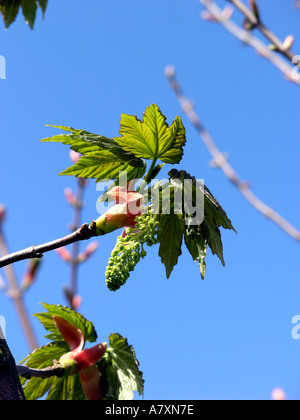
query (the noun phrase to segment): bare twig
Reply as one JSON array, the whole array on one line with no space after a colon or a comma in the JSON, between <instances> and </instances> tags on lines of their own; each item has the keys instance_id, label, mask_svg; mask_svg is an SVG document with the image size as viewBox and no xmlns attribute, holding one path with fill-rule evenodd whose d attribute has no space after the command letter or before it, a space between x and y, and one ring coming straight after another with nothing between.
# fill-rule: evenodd
<instances>
[{"instance_id":1,"label":"bare twig","mask_svg":"<svg viewBox=\"0 0 300 420\"><path fill-rule=\"evenodd\" d=\"M65 373L65 369L61 367L50 367L43 369L34 369L24 365L17 365L16 367L18 375L29 380L34 377L43 379L47 379L53 377L59 377L59 378L63 377L64 373Z\"/></svg>"},{"instance_id":2,"label":"bare twig","mask_svg":"<svg viewBox=\"0 0 300 420\"><path fill-rule=\"evenodd\" d=\"M72 309L74 309L74 298L77 294L78 280L78 270L79 264L78 257L80 249L79 242L75 242L73 245L71 267L71 278L70 291L72 299L70 303L71 303ZM77 230L79 227L81 222L81 218L83 198L84 188L85 184L85 180L79 178L77 181L77 189L74 210L73 230Z\"/></svg>"},{"instance_id":3,"label":"bare twig","mask_svg":"<svg viewBox=\"0 0 300 420\"><path fill-rule=\"evenodd\" d=\"M253 26L261 32L271 44L275 47L277 52L281 54L291 62L297 65L300 63L300 61L296 54L292 52L290 48L287 49L284 44L279 38L262 23L261 19L256 16L251 9L248 9L244 3L240 0L227 0L237 8Z\"/></svg>"},{"instance_id":4,"label":"bare twig","mask_svg":"<svg viewBox=\"0 0 300 420\"><path fill-rule=\"evenodd\" d=\"M297 72L297 68L299 60L290 50L283 50L281 43L275 36L272 37L273 41L276 41L276 47L281 47L281 53L290 60L293 61L294 66L288 63L278 54L268 48L261 40L256 37L249 31L243 29L233 22L218 6L218 5L211 0L199 0L200 2L220 24L238 39L254 48L257 53L268 60L284 74L287 79L300 86L300 78ZM268 30L269 37L271 37L270 32ZM255 22L258 22L256 18Z\"/></svg>"},{"instance_id":5,"label":"bare twig","mask_svg":"<svg viewBox=\"0 0 300 420\"><path fill-rule=\"evenodd\" d=\"M38 347L37 339L34 333L33 328L28 315L27 309L24 302L23 295L18 284L17 278L13 266L7 265L5 268L5 273L6 277L9 287L6 292L13 301L15 305L17 313L27 340L29 347L32 351ZM0 221L0 255L8 255L9 253L8 247L2 227L2 223Z\"/></svg>"},{"instance_id":6,"label":"bare twig","mask_svg":"<svg viewBox=\"0 0 300 420\"><path fill-rule=\"evenodd\" d=\"M230 181L253 207L267 218L273 222L290 236L298 242L300 242L300 231L298 230L279 214L259 199L256 196L251 190L248 182L242 181L231 165L229 163L225 156L221 153L207 129L205 128L196 112L192 103L185 95L181 87L176 78L175 69L169 65L166 70L166 74L170 83L171 87L175 94L184 112L201 137L210 154L213 157L215 166L219 167Z\"/></svg>"},{"instance_id":7,"label":"bare twig","mask_svg":"<svg viewBox=\"0 0 300 420\"><path fill-rule=\"evenodd\" d=\"M79 241L91 239L89 238L96 236L96 224L92 221L91 225L85 224L71 234L65 237L37 246L33 246L6 256L0 258L0 268L14 263L20 261L27 259L34 258L42 258L44 253L66 246Z\"/></svg>"}]
</instances>

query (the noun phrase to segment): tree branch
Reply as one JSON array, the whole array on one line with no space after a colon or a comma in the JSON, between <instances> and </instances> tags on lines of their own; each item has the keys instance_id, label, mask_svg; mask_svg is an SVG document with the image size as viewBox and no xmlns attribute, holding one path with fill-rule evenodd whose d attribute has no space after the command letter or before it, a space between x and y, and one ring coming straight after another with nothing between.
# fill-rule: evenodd
<instances>
[{"instance_id":1,"label":"tree branch","mask_svg":"<svg viewBox=\"0 0 300 420\"><path fill-rule=\"evenodd\" d=\"M33 246L6 256L0 258L0 268L14 263L20 261L27 259L34 258L42 258L44 253L66 246L79 241L91 239L89 238L96 236L96 224L92 221L91 225L85 224L71 234L65 237L37 246Z\"/></svg>"},{"instance_id":2,"label":"tree branch","mask_svg":"<svg viewBox=\"0 0 300 420\"><path fill-rule=\"evenodd\" d=\"M17 313L26 337L29 347L32 351L38 347L37 339L34 333L33 328L28 315L27 309L25 305L22 293L18 284L17 278L14 269L10 264L5 267L5 273L7 281L9 288L7 292L8 296L12 299L15 305ZM9 253L7 244L4 233L2 227L2 223L0 220L0 255L8 255Z\"/></svg>"},{"instance_id":3,"label":"tree branch","mask_svg":"<svg viewBox=\"0 0 300 420\"><path fill-rule=\"evenodd\" d=\"M12 355L5 339L2 331L0 326L0 400L3 401L13 400L17 400L21 401L26 399L23 391L17 371L15 361Z\"/></svg>"},{"instance_id":4,"label":"tree branch","mask_svg":"<svg viewBox=\"0 0 300 420\"><path fill-rule=\"evenodd\" d=\"M299 58L297 58L296 54L291 51L291 49L286 49L283 43L279 38L262 23L261 19L256 16L255 15L252 10L248 9L244 3L240 0L227 0L237 8L255 28L259 30L266 38L275 47L277 51L290 61L296 65L300 64Z\"/></svg>"},{"instance_id":5,"label":"tree branch","mask_svg":"<svg viewBox=\"0 0 300 420\"><path fill-rule=\"evenodd\" d=\"M169 66L166 70L166 75L175 94L184 112L192 124L199 134L208 150L214 160L214 166L220 168L229 180L239 191L250 204L258 211L274 223L284 231L291 237L300 243L300 231L298 230L279 214L256 197L254 193L250 190L249 182L242 181L231 165L230 165L225 156L221 153L207 129L203 125L199 117L195 111L194 106L191 102L185 95L181 87L176 78L175 69Z\"/></svg>"},{"instance_id":6,"label":"tree branch","mask_svg":"<svg viewBox=\"0 0 300 420\"><path fill-rule=\"evenodd\" d=\"M77 295L78 279L78 270L79 264L78 260L79 250L79 242L75 242L73 246L72 255L71 268L71 272L70 291L72 299L70 302L72 309L75 309L73 305L74 303L73 298ZM80 225L81 221L81 217L83 202L83 196L85 185L86 180L80 179L77 180L77 187L76 198L74 208L74 212L73 229L76 230Z\"/></svg>"},{"instance_id":7,"label":"tree branch","mask_svg":"<svg viewBox=\"0 0 300 420\"><path fill-rule=\"evenodd\" d=\"M283 73L286 78L292 82L300 86L300 78L297 72L297 67L300 59L289 50L283 50L282 44L275 36L271 37L276 44L275 46L281 48L281 53L291 61L293 61L294 66L289 64L279 55L273 51L270 50L261 40L256 37L249 31L243 29L237 25L227 16L223 12L212 0L199 0L202 5L207 9L216 20L218 22L233 35L244 43L245 43L254 48L257 53L268 60ZM253 13L256 25L258 21ZM252 13L250 10L249 12L252 17ZM232 3L232 0L227 0ZM269 37L271 36L268 30Z\"/></svg>"},{"instance_id":8,"label":"tree branch","mask_svg":"<svg viewBox=\"0 0 300 420\"><path fill-rule=\"evenodd\" d=\"M60 378L63 377L64 373L65 373L65 369L60 367L50 367L43 369L34 369L24 365L17 365L16 368L18 375L29 380L34 377L36 378L47 379L55 376Z\"/></svg>"}]
</instances>

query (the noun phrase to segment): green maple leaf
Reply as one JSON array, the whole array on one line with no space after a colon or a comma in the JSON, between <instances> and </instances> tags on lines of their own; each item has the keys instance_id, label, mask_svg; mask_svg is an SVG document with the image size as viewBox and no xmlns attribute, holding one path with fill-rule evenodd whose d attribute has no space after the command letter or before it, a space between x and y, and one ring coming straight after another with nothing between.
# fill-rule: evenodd
<instances>
[{"instance_id":1,"label":"green maple leaf","mask_svg":"<svg viewBox=\"0 0 300 420\"><path fill-rule=\"evenodd\" d=\"M52 317L57 316L61 317L81 330L86 341L93 342L97 340L97 334L92 323L86 319L80 314L69 308L58 305L51 305L44 303L43 306L48 311L36 314L35 315L50 334L46 335L46 338L53 341L37 349L26 358L21 363L31 368L38 369L42 369L53 366L53 360L59 360L59 358L70 351L69 347L54 323ZM21 381L24 386L24 392L27 400L35 400L41 398L47 393L47 400L84 400L85 398L78 375L71 376L66 373L61 377L53 377L45 379L37 378L33 378L28 381L22 377Z\"/></svg>"},{"instance_id":2,"label":"green maple leaf","mask_svg":"<svg viewBox=\"0 0 300 420\"><path fill-rule=\"evenodd\" d=\"M128 400L132 400L134 396L133 391L137 391L141 395L144 393L144 384L143 375L139 368L139 363L136 357L133 347L128 344L127 340L119 334L111 334L109 338L109 346L99 364L104 386L106 391L107 399Z\"/></svg>"},{"instance_id":3,"label":"green maple leaf","mask_svg":"<svg viewBox=\"0 0 300 420\"><path fill-rule=\"evenodd\" d=\"M226 213L217 200L206 186L198 181L185 171L178 171L173 169L169 172L170 180L174 187L177 188L176 180L180 181L180 188L188 188L187 195L192 198L192 207L196 209L203 217L199 223L189 223L191 216L188 209L183 205L186 224L184 235L186 245L193 258L194 261L198 261L202 278L204 278L206 270L205 259L208 245L213 253L211 254L216 254L225 267L225 263L223 253L223 246L221 236L220 227L227 229L236 231ZM197 203L195 198L197 193L202 195L203 201L200 199L200 203L204 208L197 209ZM184 180L190 180L191 183L184 184Z\"/></svg>"},{"instance_id":4,"label":"green maple leaf","mask_svg":"<svg viewBox=\"0 0 300 420\"><path fill-rule=\"evenodd\" d=\"M136 156L145 159L155 160L159 159L165 163L178 164L183 156L183 148L186 142L185 130L180 117L177 116L170 128L166 122L166 118L156 104L152 104L144 113L143 121L140 121L137 117L124 114L121 117L121 128L120 133L122 137L115 138L115 141L125 150L132 153Z\"/></svg>"},{"instance_id":5,"label":"green maple leaf","mask_svg":"<svg viewBox=\"0 0 300 420\"><path fill-rule=\"evenodd\" d=\"M127 339L118 334L112 334L109 338L109 347L101 360L97 364L103 376L103 389L105 395L107 392L107 398L122 399L133 399L133 393L136 389L142 395L144 382L142 378L142 374L139 370L139 365L133 347L127 344ZM20 364L24 364L29 367L35 369L45 369L53 366L53 361L58 360L71 350L61 335L54 322L52 317L55 315L63 318L75 326L83 332L85 340L92 342L96 340L97 335L92 323L86 319L80 314L69 308L58 305L42 304L48 311L35 315L50 334L45 337L53 341L44 346L37 349L26 357ZM25 378L20 378L24 391L27 400L36 400L47 395L45 400L86 400L81 384L79 373L71 375L68 370L62 370L61 377L52 377L44 379L34 377L29 380Z\"/></svg>"},{"instance_id":6,"label":"green maple leaf","mask_svg":"<svg viewBox=\"0 0 300 420\"><path fill-rule=\"evenodd\" d=\"M27 24L33 29L37 11L38 7L40 7L44 15L48 4L48 0L0 0L0 12L2 15L5 25L6 29L14 22L19 12L20 6L22 9L22 11Z\"/></svg>"},{"instance_id":7,"label":"green maple leaf","mask_svg":"<svg viewBox=\"0 0 300 420\"><path fill-rule=\"evenodd\" d=\"M79 161L59 174L61 175L73 175L77 177L96 179L96 182L107 180L114 180L119 178L120 172L126 171L128 181L142 177L144 175L146 168L145 162L133 154L122 149L115 141L104 136L93 134L84 130L75 129L71 127L57 126L50 126L73 133L67 135L65 134L57 135L50 138L43 139L42 142L59 142L71 146L71 149L83 155Z\"/></svg>"},{"instance_id":8,"label":"green maple leaf","mask_svg":"<svg viewBox=\"0 0 300 420\"><path fill-rule=\"evenodd\" d=\"M207 251L207 246L208 248L207 242L201 234L197 234L194 229L186 229L184 233L184 237L186 246L190 253L194 261L198 262L201 276L202 280L204 280L206 272L206 264L205 260Z\"/></svg>"},{"instance_id":9,"label":"green maple leaf","mask_svg":"<svg viewBox=\"0 0 300 420\"><path fill-rule=\"evenodd\" d=\"M35 350L34 352L28 355L25 359L20 362L20 364L24 364L29 367L35 369L42 369L47 368L53 365L53 360L59 360L61 356L65 354L70 351L70 350L66 342L61 341L59 342L52 342ZM21 382L23 386L24 392L27 400L36 400L43 397L50 389L51 391L52 386L56 387L59 382L64 382L64 378L52 377L54 378L41 379L43 378L33 378L29 380L21 377Z\"/></svg>"},{"instance_id":10,"label":"green maple leaf","mask_svg":"<svg viewBox=\"0 0 300 420\"><path fill-rule=\"evenodd\" d=\"M30 27L32 29L33 29L35 20L36 18L37 8L38 8L36 0L21 0L21 5L23 14L26 22Z\"/></svg>"},{"instance_id":11,"label":"green maple leaf","mask_svg":"<svg viewBox=\"0 0 300 420\"><path fill-rule=\"evenodd\" d=\"M58 135L41 140L45 142L59 142L71 146L71 149L83 155L77 163L63 171L60 175L72 175L83 178L94 178L97 182L105 180L118 180L120 172L126 172L128 181L142 178L146 171L146 165L144 159L153 160L151 170L147 179L148 183L163 165L154 166L158 159L165 163L175 164L180 162L183 154L183 148L186 141L185 130L180 117L176 118L170 127L166 122L166 118L161 112L157 105L153 104L145 110L143 121L138 120L137 117L123 114L121 118L121 126L120 133L123 137L117 137L112 139L85 131L63 126L50 126L72 133Z\"/></svg>"},{"instance_id":12,"label":"green maple leaf","mask_svg":"<svg viewBox=\"0 0 300 420\"><path fill-rule=\"evenodd\" d=\"M36 314L35 315L39 320L47 331L52 333L45 337L56 342L65 341L58 330L53 321L53 316L58 316L64 319L75 326L82 331L83 334L86 341L93 342L97 341L97 334L95 329L92 323L86 319L79 313L67 307L60 305L51 305L43 303L44 308L49 312L44 312Z\"/></svg>"},{"instance_id":13,"label":"green maple leaf","mask_svg":"<svg viewBox=\"0 0 300 420\"><path fill-rule=\"evenodd\" d=\"M43 17L45 13L47 8L48 2L48 0L38 0L39 7L41 8L43 15Z\"/></svg>"},{"instance_id":14,"label":"green maple leaf","mask_svg":"<svg viewBox=\"0 0 300 420\"><path fill-rule=\"evenodd\" d=\"M14 22L19 12L19 8L20 6L21 0L14 1L8 0L0 0L0 11L2 15L6 30L13 22Z\"/></svg>"},{"instance_id":15,"label":"green maple leaf","mask_svg":"<svg viewBox=\"0 0 300 420\"><path fill-rule=\"evenodd\" d=\"M182 253L181 248L184 230L185 226L182 214L171 214L169 215L163 215L160 217L160 221L158 233L158 241L160 242L159 255L163 264L165 265L167 278L169 278L172 272L174 267L178 262L178 258Z\"/></svg>"},{"instance_id":16,"label":"green maple leaf","mask_svg":"<svg viewBox=\"0 0 300 420\"><path fill-rule=\"evenodd\" d=\"M73 175L82 178L89 178L96 179L96 182L107 180L114 180L119 178L121 172L127 172L127 181L140 178L145 172L145 166L143 165L139 167L132 166L130 162L125 162L122 158L118 158L108 151L104 151L102 152L95 152L82 157L76 164L60 173L60 175Z\"/></svg>"}]
</instances>

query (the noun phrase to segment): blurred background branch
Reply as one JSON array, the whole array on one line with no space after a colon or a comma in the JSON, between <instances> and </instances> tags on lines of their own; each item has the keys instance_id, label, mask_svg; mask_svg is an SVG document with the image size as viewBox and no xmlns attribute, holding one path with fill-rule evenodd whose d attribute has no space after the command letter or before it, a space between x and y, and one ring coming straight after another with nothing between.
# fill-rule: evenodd
<instances>
[{"instance_id":1,"label":"blurred background branch","mask_svg":"<svg viewBox=\"0 0 300 420\"><path fill-rule=\"evenodd\" d=\"M221 169L227 178L239 191L250 204L258 211L274 223L284 231L291 237L300 243L300 231L298 230L279 214L259 199L251 190L250 183L242 180L230 164L226 155L220 151L209 132L202 123L194 108L194 104L186 96L176 77L175 67L169 66L166 69L166 75L169 81L170 85L178 100L184 113L185 113L191 123L199 134L206 147L213 158L212 165Z\"/></svg>"},{"instance_id":2,"label":"blurred background branch","mask_svg":"<svg viewBox=\"0 0 300 420\"><path fill-rule=\"evenodd\" d=\"M16 310L30 349L32 351L38 347L38 344L28 313L24 300L24 292L34 280L36 274L37 266L33 261L30 261L27 270L24 275L23 281L20 286L13 266L14 265L8 265L4 267L5 278L1 278L1 289L8 298L12 300L15 306ZM3 229L3 225L6 215L6 211L3 205L0 205L0 256L9 255L9 249Z\"/></svg>"},{"instance_id":3,"label":"blurred background branch","mask_svg":"<svg viewBox=\"0 0 300 420\"><path fill-rule=\"evenodd\" d=\"M213 0L199 0L206 10L202 14L202 18L211 22L219 23L233 35L244 43L252 47L261 56L268 60L283 73L286 78L292 82L300 86L300 78L297 71L300 62L299 57L290 50L293 44L293 38L290 34L283 43L269 30L264 26L258 17L239 0L228 0L245 15L244 28L240 27L231 19L234 12L234 7L228 5L222 10ZM252 34L252 30L256 28L271 42L271 46L267 45L258 38ZM285 59L289 60L291 64L287 63ZM257 16L259 15L257 10ZM257 4L252 2L252 4Z\"/></svg>"},{"instance_id":4,"label":"blurred background branch","mask_svg":"<svg viewBox=\"0 0 300 420\"><path fill-rule=\"evenodd\" d=\"M68 304L73 310L78 310L82 302L82 298L78 293L78 276L79 266L89 258L98 248L98 241L92 241L83 252L80 252L80 242L73 243L71 252L65 247L57 249L58 254L63 261L70 265L70 286L64 286L64 294ZM83 199L85 190L89 181L82 178L76 178L76 192L74 194L71 188L65 188L65 197L67 202L73 209L73 221L70 227L71 232L75 232L81 226L82 212L84 206ZM79 160L81 155L74 151L70 151L70 160L75 163Z\"/></svg>"},{"instance_id":5,"label":"blurred background branch","mask_svg":"<svg viewBox=\"0 0 300 420\"><path fill-rule=\"evenodd\" d=\"M13 301L16 311L27 341L30 351L32 351L38 347L38 343L33 328L24 300L25 294L35 281L42 260L38 258L29 259L21 282L19 283L13 264L3 264L3 275L0 275L0 289L6 297ZM80 253L80 247L79 242L77 239L73 244L72 252L70 253L65 246L57 250L60 257L66 262L70 264L70 286L64 288L65 296L69 305L73 309L78 309L81 304L81 297L77 294L78 286L78 273L79 265L86 261L98 248L98 242L94 241L89 244L84 251ZM65 190L65 196L67 201L72 207L74 211L72 223L70 229L73 233L77 232L80 228L83 205L83 199L84 191L87 186L87 181L80 178L76 180L77 184L77 190L75 196L70 188ZM6 208L1 203L0 208L0 258L11 256L3 227L6 218ZM76 152L71 152L70 158L74 163L79 157ZM29 254L26 258L33 258Z\"/></svg>"},{"instance_id":6,"label":"blurred background branch","mask_svg":"<svg viewBox=\"0 0 300 420\"><path fill-rule=\"evenodd\" d=\"M244 26L250 30L256 29L260 31L271 44L275 51L279 53L291 62L292 62L296 65L300 64L300 59L291 51L292 43L287 45L286 43L281 41L277 36L264 25L261 19L260 12L257 4L255 0L249 0L250 8L247 8L244 3L240 0L227 0L237 9L245 16ZM297 58L294 60L295 56Z\"/></svg>"}]
</instances>

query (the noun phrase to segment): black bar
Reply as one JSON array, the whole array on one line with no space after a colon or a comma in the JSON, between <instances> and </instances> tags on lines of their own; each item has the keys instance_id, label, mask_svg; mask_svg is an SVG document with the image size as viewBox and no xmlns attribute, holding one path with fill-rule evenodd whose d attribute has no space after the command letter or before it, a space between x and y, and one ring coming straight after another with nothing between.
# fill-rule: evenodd
<instances>
[{"instance_id":1,"label":"black bar","mask_svg":"<svg viewBox=\"0 0 300 420\"><path fill-rule=\"evenodd\" d=\"M151 417L162 416L189 416L200 415L200 401L176 401L158 400L156 401L144 400L135 401L104 401L97 406L97 410L102 414L107 416L124 415L130 416L132 418Z\"/></svg>"}]
</instances>

